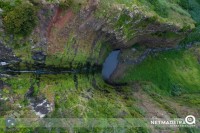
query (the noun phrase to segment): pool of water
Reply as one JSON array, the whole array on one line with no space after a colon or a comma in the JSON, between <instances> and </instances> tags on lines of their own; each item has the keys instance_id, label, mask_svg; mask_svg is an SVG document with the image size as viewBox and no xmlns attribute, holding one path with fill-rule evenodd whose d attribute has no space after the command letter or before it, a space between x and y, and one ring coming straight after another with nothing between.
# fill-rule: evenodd
<instances>
[{"instance_id":1,"label":"pool of water","mask_svg":"<svg viewBox=\"0 0 200 133\"><path fill-rule=\"evenodd\" d=\"M106 59L103 65L102 71L102 75L105 80L108 80L109 79L111 75L114 71L116 68L118 64L118 56L120 52L120 50L114 50L116 51L112 51Z\"/></svg>"}]
</instances>

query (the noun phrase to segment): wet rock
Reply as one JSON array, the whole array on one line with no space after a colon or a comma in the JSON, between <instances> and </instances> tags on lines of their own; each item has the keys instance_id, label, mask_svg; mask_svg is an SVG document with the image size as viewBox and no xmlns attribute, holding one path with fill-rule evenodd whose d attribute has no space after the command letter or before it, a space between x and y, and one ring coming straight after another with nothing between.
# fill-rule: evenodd
<instances>
[{"instance_id":1,"label":"wet rock","mask_svg":"<svg viewBox=\"0 0 200 133\"><path fill-rule=\"evenodd\" d=\"M1 74L0 72L0 78L6 77L10 77L10 75L6 74Z\"/></svg>"},{"instance_id":2,"label":"wet rock","mask_svg":"<svg viewBox=\"0 0 200 133\"><path fill-rule=\"evenodd\" d=\"M0 66L4 66L10 64L5 62L0 62Z\"/></svg>"},{"instance_id":3,"label":"wet rock","mask_svg":"<svg viewBox=\"0 0 200 133\"><path fill-rule=\"evenodd\" d=\"M45 52L39 51L35 52L34 51L32 58L33 60L40 61L44 61L46 59L46 55L43 53Z\"/></svg>"},{"instance_id":4,"label":"wet rock","mask_svg":"<svg viewBox=\"0 0 200 133\"><path fill-rule=\"evenodd\" d=\"M41 118L45 117L47 114L53 110L53 105L46 100L48 99L36 99L31 101L31 106L38 117L39 116Z\"/></svg>"},{"instance_id":5,"label":"wet rock","mask_svg":"<svg viewBox=\"0 0 200 133\"><path fill-rule=\"evenodd\" d=\"M11 62L19 62L20 60L20 59L16 57L13 53L12 49L5 46L4 46L2 42L0 40L0 65L3 65L1 66L6 65Z\"/></svg>"}]
</instances>

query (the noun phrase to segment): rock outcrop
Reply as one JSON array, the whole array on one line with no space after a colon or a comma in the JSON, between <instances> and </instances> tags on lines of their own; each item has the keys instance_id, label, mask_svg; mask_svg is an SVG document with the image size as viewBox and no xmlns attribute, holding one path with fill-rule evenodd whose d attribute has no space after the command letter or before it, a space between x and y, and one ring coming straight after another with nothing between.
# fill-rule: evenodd
<instances>
[{"instance_id":1,"label":"rock outcrop","mask_svg":"<svg viewBox=\"0 0 200 133\"><path fill-rule=\"evenodd\" d=\"M82 2L75 2L73 6L77 7L76 11L71 8L65 10L60 8L58 4L54 3L48 3L43 1L38 12L38 25L30 36L25 38L8 35L3 31L0 33L6 37L0 37L0 40L11 45L20 45L17 51L13 48L14 53L18 53L15 55L21 57L27 54L32 54L27 58L23 58L22 62L33 62L38 59L44 64L49 65L68 67L71 66L75 67L79 64L86 64L88 63L101 65L105 59L107 53L113 49L124 49L129 48L136 44L142 45L148 48L171 47L176 47L185 37L194 27L194 21L188 16L184 17L190 22L187 26L182 26L177 23L170 23L170 21L164 19L151 11L147 12L143 9L143 7L134 3L129 7L123 4L115 2L109 6L105 6L104 0L89 0L89 2L84 1ZM6 56L5 50L1 50L2 57ZM25 46L20 44L29 44ZM9 56L12 53L7 52ZM109 5L110 2L105 3Z\"/></svg>"}]
</instances>

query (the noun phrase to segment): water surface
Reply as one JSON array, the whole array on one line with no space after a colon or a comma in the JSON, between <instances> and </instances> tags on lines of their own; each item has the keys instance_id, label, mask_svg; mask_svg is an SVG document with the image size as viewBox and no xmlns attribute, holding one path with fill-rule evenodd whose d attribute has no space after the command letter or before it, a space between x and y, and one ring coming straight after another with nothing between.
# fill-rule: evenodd
<instances>
[{"instance_id":1,"label":"water surface","mask_svg":"<svg viewBox=\"0 0 200 133\"><path fill-rule=\"evenodd\" d=\"M102 74L104 79L107 80L109 79L111 75L114 71L116 68L118 64L118 56L120 52L120 50L115 50L117 51L112 51L106 59L103 65Z\"/></svg>"}]
</instances>

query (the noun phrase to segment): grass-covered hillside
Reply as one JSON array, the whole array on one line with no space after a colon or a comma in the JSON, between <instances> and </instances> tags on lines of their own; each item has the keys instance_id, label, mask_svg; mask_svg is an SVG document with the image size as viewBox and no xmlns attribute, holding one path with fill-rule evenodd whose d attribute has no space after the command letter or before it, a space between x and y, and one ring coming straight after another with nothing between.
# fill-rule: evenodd
<instances>
[{"instance_id":1,"label":"grass-covered hillside","mask_svg":"<svg viewBox=\"0 0 200 133\"><path fill-rule=\"evenodd\" d=\"M74 75L64 74L66 75L42 75L39 81L34 75L30 74L24 74L16 77L4 78L3 81L7 84L1 93L1 97L4 99L10 99L11 96L14 100L11 104L10 100L0 101L1 108L0 113L3 118L11 117L14 118L37 118L36 114L32 110L28 105L29 101L23 96L27 93L27 89L33 84L35 89L34 96L41 97L45 97L49 101L54 104L54 111L48 114L47 118L55 118L76 119L80 118L85 120L85 122L95 119L100 120L101 124L106 124L104 125L93 124L91 123L86 126L88 127L81 127L80 123L77 128L71 129L70 127L60 128L58 124L58 128L53 128L49 131L56 132L59 130L63 132L67 132L71 130L75 132L90 132L92 127L94 132L112 132L116 130L121 131L126 130L132 132L142 130L146 132L150 129L144 128L122 128L118 127L114 128L109 128L109 124L103 123L104 119L109 121L111 125L114 120L118 118L140 118L144 117L144 112L137 107L135 103L137 102L133 95L133 93L129 87L124 87L116 88L108 85L104 83L99 74L91 75L77 75L77 82L74 82ZM28 125L22 121L15 132L39 131L42 132L47 130L40 127L34 124L31 126L31 130L26 128ZM0 129L5 128L5 124L2 124L0 127ZM30 120L30 122L34 122L34 119ZM1 116L1 122L3 123L3 120ZM61 121L60 124L66 124ZM7 129L8 132L13 129Z\"/></svg>"},{"instance_id":2,"label":"grass-covered hillside","mask_svg":"<svg viewBox=\"0 0 200 133\"><path fill-rule=\"evenodd\" d=\"M140 64L131 66L130 65L124 74L120 79L125 82L133 82L131 83L137 82L140 84L148 84L152 87L149 91L162 95L176 97L182 99L183 101L187 100L185 104L199 108L199 106L200 102L198 98L200 93L200 87L199 85L200 77L199 56L199 46L188 50L172 51L154 54L150 55L145 61Z\"/></svg>"}]
</instances>

